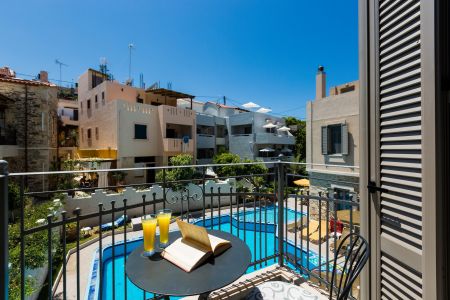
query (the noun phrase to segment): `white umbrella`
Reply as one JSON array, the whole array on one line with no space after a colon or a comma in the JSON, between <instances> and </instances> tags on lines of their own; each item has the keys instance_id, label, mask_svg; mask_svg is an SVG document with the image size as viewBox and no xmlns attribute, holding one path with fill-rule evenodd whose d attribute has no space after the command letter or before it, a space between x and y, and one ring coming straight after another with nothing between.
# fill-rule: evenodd
<instances>
[{"instance_id":1,"label":"white umbrella","mask_svg":"<svg viewBox=\"0 0 450 300\"><path fill-rule=\"evenodd\" d=\"M278 131L286 131L284 132L289 131L290 131L290 128L289 128L285 126L280 127L282 128L278 128Z\"/></svg>"},{"instance_id":2,"label":"white umbrella","mask_svg":"<svg viewBox=\"0 0 450 300\"><path fill-rule=\"evenodd\" d=\"M274 152L275 150L271 148L264 148L259 150L261 152Z\"/></svg>"},{"instance_id":3,"label":"white umbrella","mask_svg":"<svg viewBox=\"0 0 450 300\"><path fill-rule=\"evenodd\" d=\"M260 107L257 111L256 109L256 112L263 113L267 113L273 111L270 109L261 107L261 109Z\"/></svg>"},{"instance_id":4,"label":"white umbrella","mask_svg":"<svg viewBox=\"0 0 450 300\"><path fill-rule=\"evenodd\" d=\"M291 153L292 151L292 150L288 148L284 148L280 151L284 152L288 152Z\"/></svg>"},{"instance_id":5,"label":"white umbrella","mask_svg":"<svg viewBox=\"0 0 450 300\"><path fill-rule=\"evenodd\" d=\"M257 104L252 102L249 102L244 104L241 106L248 109L253 108L258 108L261 106Z\"/></svg>"},{"instance_id":6,"label":"white umbrella","mask_svg":"<svg viewBox=\"0 0 450 300\"><path fill-rule=\"evenodd\" d=\"M278 127L276 125L270 122L268 123L264 125L263 124L263 128L273 128Z\"/></svg>"}]
</instances>

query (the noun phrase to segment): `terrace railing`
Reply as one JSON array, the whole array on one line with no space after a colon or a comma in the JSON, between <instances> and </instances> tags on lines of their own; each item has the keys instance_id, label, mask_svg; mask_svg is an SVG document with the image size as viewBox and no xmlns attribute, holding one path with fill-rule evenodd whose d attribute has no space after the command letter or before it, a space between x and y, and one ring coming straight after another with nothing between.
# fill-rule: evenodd
<instances>
[{"instance_id":1,"label":"terrace railing","mask_svg":"<svg viewBox=\"0 0 450 300\"><path fill-rule=\"evenodd\" d=\"M108 231L101 230L101 225L123 215L129 220L155 211L161 208L172 208L177 218L209 228L228 230L247 242L252 251L251 271L273 264L289 267L314 283L328 289L331 280L332 264L341 236L359 231L358 180L342 180L336 177L321 177L317 174L305 174L305 163L271 162L274 167L265 172L253 174L263 162L251 163L156 167L103 170L83 170L8 174L6 162L0 162L0 189L3 217L0 221L0 239L2 249L10 248L0 256L2 298L25 299L33 293L49 299L82 299L127 298L133 283L128 283L125 272L126 254L141 233L132 231L128 222L114 226ZM71 186L75 176L97 177L105 186L99 187L95 180L88 184ZM170 180L174 169L184 169L190 179ZM127 184L116 176L119 172L126 172L128 177L141 182ZM160 181L146 182L141 175L156 172ZM310 188L297 186L292 182L301 178L310 180ZM107 271L116 275L106 277L105 258L106 252L112 268ZM36 178L45 183L39 186L45 188L38 190L31 184ZM228 173L234 175L211 178L211 168L218 174ZM79 199L80 206L66 210L75 199ZM161 296L141 292L144 299ZM88 225L91 229L88 238L82 235ZM111 186L105 182L120 182ZM8 193L15 198L8 201ZM344 261L346 252L340 254ZM100 198L105 200L94 203ZM229 182L214 183L225 180Z\"/></svg>"}]
</instances>

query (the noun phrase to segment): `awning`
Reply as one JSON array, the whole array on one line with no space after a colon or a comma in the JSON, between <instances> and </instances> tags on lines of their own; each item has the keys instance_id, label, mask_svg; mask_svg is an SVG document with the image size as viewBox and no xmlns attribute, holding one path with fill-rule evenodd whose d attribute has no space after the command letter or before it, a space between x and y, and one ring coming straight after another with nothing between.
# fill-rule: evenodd
<instances>
[{"instance_id":1,"label":"awning","mask_svg":"<svg viewBox=\"0 0 450 300\"><path fill-rule=\"evenodd\" d=\"M248 109L251 108L258 108L261 106L257 104L252 102L249 102L244 104L241 106Z\"/></svg>"},{"instance_id":2,"label":"awning","mask_svg":"<svg viewBox=\"0 0 450 300\"><path fill-rule=\"evenodd\" d=\"M273 111L270 109L261 107L261 109L260 107L257 111L256 109L256 112L261 113L267 113Z\"/></svg>"},{"instance_id":3,"label":"awning","mask_svg":"<svg viewBox=\"0 0 450 300\"><path fill-rule=\"evenodd\" d=\"M278 131L284 131L285 132L290 131L290 128L289 128L285 126L280 127L282 128L278 128Z\"/></svg>"},{"instance_id":4,"label":"awning","mask_svg":"<svg viewBox=\"0 0 450 300\"><path fill-rule=\"evenodd\" d=\"M275 150L271 148L264 148L259 150L261 152L274 152Z\"/></svg>"},{"instance_id":5,"label":"awning","mask_svg":"<svg viewBox=\"0 0 450 300\"><path fill-rule=\"evenodd\" d=\"M270 122L271 123L268 123L264 125L263 124L263 128L270 128L268 129L273 128L278 127L276 125Z\"/></svg>"}]
</instances>

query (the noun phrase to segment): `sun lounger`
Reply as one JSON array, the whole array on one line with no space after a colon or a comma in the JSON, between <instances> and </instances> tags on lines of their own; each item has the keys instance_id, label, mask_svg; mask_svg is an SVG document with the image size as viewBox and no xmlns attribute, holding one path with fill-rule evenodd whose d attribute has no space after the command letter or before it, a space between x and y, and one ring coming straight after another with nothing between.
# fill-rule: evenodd
<instances>
[{"instance_id":1,"label":"sun lounger","mask_svg":"<svg viewBox=\"0 0 450 300\"><path fill-rule=\"evenodd\" d=\"M114 227L122 226L126 221L127 220L127 216L123 215L114 221ZM101 231L108 230L112 229L113 225L113 222L109 222L102 225L101 226Z\"/></svg>"},{"instance_id":2,"label":"sun lounger","mask_svg":"<svg viewBox=\"0 0 450 300\"><path fill-rule=\"evenodd\" d=\"M320 224L320 231L319 229L315 232L309 236L309 238L311 242L317 243L321 242L327 238L328 238L327 226L327 222L325 221L321 221Z\"/></svg>"},{"instance_id":3,"label":"sun lounger","mask_svg":"<svg viewBox=\"0 0 450 300\"><path fill-rule=\"evenodd\" d=\"M319 222L314 220L309 220L309 222L308 226L302 229L301 234L302 238L308 239L310 235L314 233L318 230L319 224Z\"/></svg>"}]
</instances>

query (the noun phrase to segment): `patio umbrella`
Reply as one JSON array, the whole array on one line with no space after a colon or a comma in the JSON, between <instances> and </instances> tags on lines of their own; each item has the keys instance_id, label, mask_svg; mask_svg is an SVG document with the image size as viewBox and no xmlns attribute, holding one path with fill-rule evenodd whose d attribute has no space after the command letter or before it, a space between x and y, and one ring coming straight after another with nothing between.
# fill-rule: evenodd
<instances>
[{"instance_id":1,"label":"patio umbrella","mask_svg":"<svg viewBox=\"0 0 450 300\"><path fill-rule=\"evenodd\" d=\"M270 122L268 123L264 125L263 124L263 128L270 128L268 129L273 128L278 127L276 125Z\"/></svg>"},{"instance_id":2,"label":"patio umbrella","mask_svg":"<svg viewBox=\"0 0 450 300\"><path fill-rule=\"evenodd\" d=\"M284 131L285 132L290 131L290 128L289 128L285 126L280 127L282 128L278 128L278 131Z\"/></svg>"},{"instance_id":3,"label":"patio umbrella","mask_svg":"<svg viewBox=\"0 0 450 300\"><path fill-rule=\"evenodd\" d=\"M271 148L264 148L259 150L261 152L274 152L275 150Z\"/></svg>"},{"instance_id":4,"label":"patio umbrella","mask_svg":"<svg viewBox=\"0 0 450 300\"><path fill-rule=\"evenodd\" d=\"M241 106L248 109L253 108L258 108L261 106L257 104L252 102L249 102L244 104Z\"/></svg>"},{"instance_id":5,"label":"patio umbrella","mask_svg":"<svg viewBox=\"0 0 450 300\"><path fill-rule=\"evenodd\" d=\"M262 108L260 108L255 112L263 113L267 113L272 111L271 109L260 107Z\"/></svg>"},{"instance_id":6,"label":"patio umbrella","mask_svg":"<svg viewBox=\"0 0 450 300\"><path fill-rule=\"evenodd\" d=\"M287 152L291 153L294 152L290 149L288 148L284 148L280 151L283 152Z\"/></svg>"},{"instance_id":7,"label":"patio umbrella","mask_svg":"<svg viewBox=\"0 0 450 300\"><path fill-rule=\"evenodd\" d=\"M295 181L294 180L294 184L295 184L299 186L309 187L310 185L310 181L307 179L300 179Z\"/></svg>"}]
</instances>

